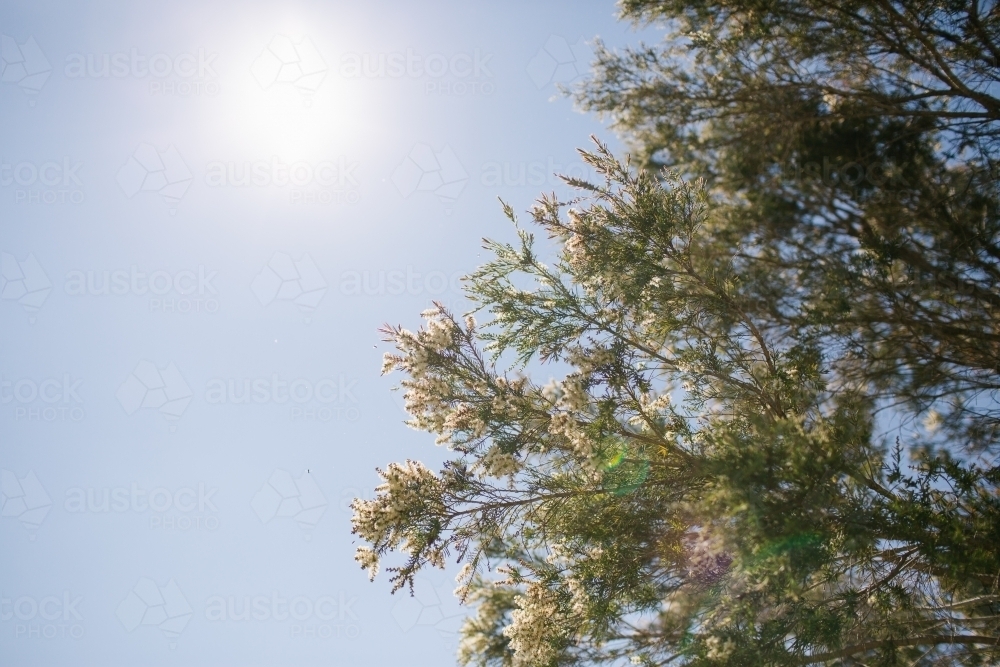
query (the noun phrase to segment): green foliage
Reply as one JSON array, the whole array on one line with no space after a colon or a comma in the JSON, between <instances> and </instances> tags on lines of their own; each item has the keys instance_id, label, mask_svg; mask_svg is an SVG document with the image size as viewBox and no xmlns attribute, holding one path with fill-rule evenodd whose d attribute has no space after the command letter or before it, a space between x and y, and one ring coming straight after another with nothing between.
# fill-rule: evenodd
<instances>
[{"instance_id":1,"label":"green foliage","mask_svg":"<svg viewBox=\"0 0 1000 667\"><path fill-rule=\"evenodd\" d=\"M549 266L536 249L533 234L517 226L518 243L485 242L494 258L466 279L481 325L437 307L419 332L386 327L399 353L387 355L383 372L401 370L411 426L433 433L454 455L439 473L412 461L389 465L373 501L355 500L354 531L367 542L357 559L375 577L381 557L400 550L408 560L390 573L396 588L412 585L416 572L452 556L466 563L457 593L477 611L466 625L459 659L481 667L597 663L720 665L986 665L1000 661L1000 468L996 463L1000 369L998 199L992 180L1000 102L994 98L1000 10L972 3L687 2L632 0L622 3L625 17L664 24L665 44L618 53L599 50L596 74L576 93L584 106L608 114L634 145L643 168L618 161L603 145L582 154L603 180L595 184L570 181L582 194L570 203L543 196L532 211L533 226L557 241L558 257ZM560 379L541 376L547 369L569 369Z\"/></svg>"}]
</instances>

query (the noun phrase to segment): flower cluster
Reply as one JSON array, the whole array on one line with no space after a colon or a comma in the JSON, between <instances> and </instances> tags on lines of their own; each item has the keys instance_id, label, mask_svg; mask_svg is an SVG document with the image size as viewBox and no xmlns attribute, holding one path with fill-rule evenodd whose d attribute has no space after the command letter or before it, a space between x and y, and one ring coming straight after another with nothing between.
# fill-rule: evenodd
<instances>
[{"instance_id":1,"label":"flower cluster","mask_svg":"<svg viewBox=\"0 0 1000 667\"><path fill-rule=\"evenodd\" d=\"M589 348L580 346L574 346L567 350L567 362L576 367L581 375L589 375L601 366L608 364L614 361L616 357L614 352L608 348L600 347Z\"/></svg>"},{"instance_id":2,"label":"flower cluster","mask_svg":"<svg viewBox=\"0 0 1000 667\"><path fill-rule=\"evenodd\" d=\"M405 389L404 398L405 409L413 418L407 423L413 428L439 434L438 444L447 443L458 422L469 419L469 413L466 408L448 423L450 384L444 378L440 362L444 354L455 347L455 336L458 326L443 310L438 308L425 311L422 315L427 321L426 327L415 333L405 329L394 330L392 338L401 354L384 354L382 370L383 375L400 368L410 376L400 384ZM474 431L486 428L474 423L466 423Z\"/></svg>"},{"instance_id":3,"label":"flower cluster","mask_svg":"<svg viewBox=\"0 0 1000 667\"><path fill-rule=\"evenodd\" d=\"M442 437L450 438L457 432L463 432L474 438L480 438L485 434L487 425L473 405L468 403L460 403L446 414L443 424Z\"/></svg>"},{"instance_id":4,"label":"flower cluster","mask_svg":"<svg viewBox=\"0 0 1000 667\"><path fill-rule=\"evenodd\" d=\"M515 455L502 452L498 446L493 445L479 461L478 465L487 475L495 477L502 477L514 475L521 470L522 464Z\"/></svg>"},{"instance_id":5,"label":"flower cluster","mask_svg":"<svg viewBox=\"0 0 1000 667\"><path fill-rule=\"evenodd\" d=\"M539 583L533 582L527 586L526 592L515 599L516 609L510 613L512 621L502 632L510 641L510 645L514 652L514 667L532 667L549 664L558 656L558 650L552 645L552 637L559 634L556 628L559 616L559 606L554 593Z\"/></svg>"},{"instance_id":6,"label":"flower cluster","mask_svg":"<svg viewBox=\"0 0 1000 667\"><path fill-rule=\"evenodd\" d=\"M568 236L563 249L564 255L569 265L575 269L579 269L587 264L588 259L586 252L586 246L582 236L576 233L573 233Z\"/></svg>"},{"instance_id":7,"label":"flower cluster","mask_svg":"<svg viewBox=\"0 0 1000 667\"><path fill-rule=\"evenodd\" d=\"M422 312L422 317L428 320L427 328L421 332L421 342L428 347L436 352L440 352L450 347L454 342L453 337L456 327L455 323L449 318L442 316L440 309L430 309Z\"/></svg>"},{"instance_id":8,"label":"flower cluster","mask_svg":"<svg viewBox=\"0 0 1000 667\"><path fill-rule=\"evenodd\" d=\"M396 369L401 369L412 375L422 375L427 369L431 353L440 353L453 346L456 324L439 309L430 309L423 312L422 316L427 320L427 326L415 333L401 328L394 337L394 341L403 355L386 353L383 360L382 373L386 374Z\"/></svg>"},{"instance_id":9,"label":"flower cluster","mask_svg":"<svg viewBox=\"0 0 1000 667\"><path fill-rule=\"evenodd\" d=\"M426 542L416 538L428 521L441 514L441 502L442 482L433 472L418 461L407 460L404 464L392 463L384 470L377 470L384 482L376 488L376 496L373 500L355 499L351 505L354 512L352 519L353 532L375 546L376 550L363 546L358 548L355 557L361 566L368 570L370 578L374 578L379 564L378 550L402 548L415 556ZM443 566L443 554L431 548L425 555L433 565Z\"/></svg>"},{"instance_id":10,"label":"flower cluster","mask_svg":"<svg viewBox=\"0 0 1000 667\"><path fill-rule=\"evenodd\" d=\"M373 581L379 570L379 557L372 548L361 546L356 549L355 560L360 564L363 569L367 570L369 579Z\"/></svg>"},{"instance_id":11,"label":"flower cluster","mask_svg":"<svg viewBox=\"0 0 1000 667\"><path fill-rule=\"evenodd\" d=\"M941 413L933 409L928 411L922 423L928 433L935 433L944 423L944 419Z\"/></svg>"},{"instance_id":12,"label":"flower cluster","mask_svg":"<svg viewBox=\"0 0 1000 667\"><path fill-rule=\"evenodd\" d=\"M671 398L669 393L663 393L658 396L651 394L644 394L640 396L640 402L643 409L648 412L655 414L662 412L671 404Z\"/></svg>"},{"instance_id":13,"label":"flower cluster","mask_svg":"<svg viewBox=\"0 0 1000 667\"><path fill-rule=\"evenodd\" d=\"M639 405L637 413L629 419L629 423L636 426L646 426L648 419L656 420L662 417L671 404L671 398L669 393L664 393L657 395L653 393L639 395L638 400Z\"/></svg>"},{"instance_id":14,"label":"flower cluster","mask_svg":"<svg viewBox=\"0 0 1000 667\"><path fill-rule=\"evenodd\" d=\"M553 404L557 403L565 393L562 388L562 385L553 378L542 388L541 393L544 399Z\"/></svg>"},{"instance_id":15,"label":"flower cluster","mask_svg":"<svg viewBox=\"0 0 1000 667\"><path fill-rule=\"evenodd\" d=\"M565 578L566 585L571 595L571 608L576 615L582 618L586 616L591 603L589 594L582 580L578 577L570 575Z\"/></svg>"},{"instance_id":16,"label":"flower cluster","mask_svg":"<svg viewBox=\"0 0 1000 667\"><path fill-rule=\"evenodd\" d=\"M569 412L557 412L552 415L549 424L549 434L564 437L574 452L588 460L594 456L593 443L577 420Z\"/></svg>"},{"instance_id":17,"label":"flower cluster","mask_svg":"<svg viewBox=\"0 0 1000 667\"><path fill-rule=\"evenodd\" d=\"M723 638L716 636L709 636L706 641L706 645L708 649L707 656L709 659L716 660L721 662L727 660L737 648L736 644L732 640Z\"/></svg>"},{"instance_id":18,"label":"flower cluster","mask_svg":"<svg viewBox=\"0 0 1000 667\"><path fill-rule=\"evenodd\" d=\"M590 397L581 378L577 375L571 375L564 380L561 387L561 395L557 403L558 407L575 412L579 412L585 410L589 405L590 401Z\"/></svg>"}]
</instances>

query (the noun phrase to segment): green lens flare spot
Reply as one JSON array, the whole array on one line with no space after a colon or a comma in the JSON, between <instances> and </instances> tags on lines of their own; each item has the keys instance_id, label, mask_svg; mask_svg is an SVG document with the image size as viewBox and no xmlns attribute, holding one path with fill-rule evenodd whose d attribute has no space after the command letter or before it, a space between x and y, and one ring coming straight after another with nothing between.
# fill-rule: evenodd
<instances>
[{"instance_id":1,"label":"green lens flare spot","mask_svg":"<svg viewBox=\"0 0 1000 667\"><path fill-rule=\"evenodd\" d=\"M602 461L601 468L604 473L603 480L603 486L617 496L625 495L631 493L640 487L648 477L649 469L649 461L643 457L637 457L635 453L630 453L628 448L623 445L619 445L607 452Z\"/></svg>"}]
</instances>

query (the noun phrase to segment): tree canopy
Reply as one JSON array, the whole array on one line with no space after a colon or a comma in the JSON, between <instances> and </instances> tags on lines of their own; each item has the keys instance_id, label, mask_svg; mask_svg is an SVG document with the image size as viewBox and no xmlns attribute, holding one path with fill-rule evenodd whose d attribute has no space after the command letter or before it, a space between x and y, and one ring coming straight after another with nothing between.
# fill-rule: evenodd
<instances>
[{"instance_id":1,"label":"tree canopy","mask_svg":"<svg viewBox=\"0 0 1000 667\"><path fill-rule=\"evenodd\" d=\"M387 356L383 372L400 370L411 427L431 432L454 454L439 472L412 460L387 466L374 499L355 501L354 531L368 542L356 556L373 577L390 551L407 559L390 573L396 589L411 586L417 571L452 558L465 562L457 593L476 609L464 629L459 658L466 664L531 666L598 663L721 665L870 665L995 664L1000 658L1000 412L995 393L1000 385L1000 242L996 184L1000 7L976 2L699 2L625 0L623 18L664 28L664 42L614 53L598 45L595 72L574 94L582 107L607 116L632 147L635 163L618 159L602 145L583 153L601 181L569 181L580 193L568 201L544 194L531 211L531 229L517 225L518 243L485 242L494 258L468 277L469 315L433 308L421 330L384 329L398 351ZM558 247L551 260L529 229L543 231Z\"/></svg>"}]
</instances>

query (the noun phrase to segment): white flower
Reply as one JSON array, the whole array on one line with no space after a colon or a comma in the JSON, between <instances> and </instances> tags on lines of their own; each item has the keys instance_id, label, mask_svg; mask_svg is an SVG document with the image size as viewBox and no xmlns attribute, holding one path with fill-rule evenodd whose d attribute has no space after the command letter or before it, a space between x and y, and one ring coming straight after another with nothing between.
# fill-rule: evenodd
<instances>
[{"instance_id":1,"label":"white flower","mask_svg":"<svg viewBox=\"0 0 1000 667\"><path fill-rule=\"evenodd\" d=\"M519 608L511 612L512 623L504 629L503 634L510 639L510 645L514 652L514 664L518 667L527 667L548 664L556 658L557 652L552 645L553 634L558 632L557 621L558 605L552 592L536 582L528 584L525 594L517 596L515 603Z\"/></svg>"},{"instance_id":2,"label":"white flower","mask_svg":"<svg viewBox=\"0 0 1000 667\"><path fill-rule=\"evenodd\" d=\"M455 328L455 324L449 319L443 318L429 319L427 329L421 332L421 341L435 351L440 352L451 346L453 342L453 335Z\"/></svg>"},{"instance_id":3,"label":"white flower","mask_svg":"<svg viewBox=\"0 0 1000 667\"><path fill-rule=\"evenodd\" d=\"M399 356L387 352L383 354L383 361L381 371L382 375L388 374L394 370L399 362L403 361Z\"/></svg>"},{"instance_id":4,"label":"white flower","mask_svg":"<svg viewBox=\"0 0 1000 667\"><path fill-rule=\"evenodd\" d=\"M944 421L943 416L936 410L933 409L928 412L923 421L924 428L930 433L934 433L943 425Z\"/></svg>"},{"instance_id":5,"label":"white flower","mask_svg":"<svg viewBox=\"0 0 1000 667\"><path fill-rule=\"evenodd\" d=\"M368 570L369 579L374 580L379 568L379 559L376 553L372 549L362 546L356 550L355 558L362 566Z\"/></svg>"},{"instance_id":6,"label":"white flower","mask_svg":"<svg viewBox=\"0 0 1000 667\"><path fill-rule=\"evenodd\" d=\"M558 542L553 542L549 548L549 554L545 557L545 561L550 564L564 564L569 562L570 552L564 545Z\"/></svg>"},{"instance_id":7,"label":"white flower","mask_svg":"<svg viewBox=\"0 0 1000 667\"><path fill-rule=\"evenodd\" d=\"M629 419L629 423L639 426L643 426L647 424L647 419L661 417L671 403L671 399L668 392L658 395L654 393L639 396L639 411Z\"/></svg>"},{"instance_id":8,"label":"white flower","mask_svg":"<svg viewBox=\"0 0 1000 667\"><path fill-rule=\"evenodd\" d=\"M584 387L581 378L574 376L569 376L562 384L562 396L558 403L559 406L571 411L583 411L589 404L590 396Z\"/></svg>"},{"instance_id":9,"label":"white flower","mask_svg":"<svg viewBox=\"0 0 1000 667\"><path fill-rule=\"evenodd\" d=\"M456 574L455 580L457 583L461 583L465 581L471 577L474 571L473 565L470 563L464 563L463 566L457 575Z\"/></svg>"},{"instance_id":10,"label":"white flower","mask_svg":"<svg viewBox=\"0 0 1000 667\"><path fill-rule=\"evenodd\" d=\"M571 603L573 611L581 617L584 617L590 604L590 598L585 588L580 580L575 577L571 576L566 579L567 587L571 594Z\"/></svg>"},{"instance_id":11,"label":"white flower","mask_svg":"<svg viewBox=\"0 0 1000 667\"><path fill-rule=\"evenodd\" d=\"M839 105L841 100L840 96L836 93L828 91L825 91L822 95L823 102L825 103L830 110L836 110Z\"/></svg>"},{"instance_id":12,"label":"white flower","mask_svg":"<svg viewBox=\"0 0 1000 667\"><path fill-rule=\"evenodd\" d=\"M422 548L420 543L409 543L409 529L413 524L414 517L422 518L440 506L441 480L420 462L409 460L403 464L393 463L377 473L385 482L376 488L376 497L371 500L356 499L352 505L354 512L352 519L353 532L379 548L402 549L413 553ZM362 546L356 550L355 559L369 571L369 576L374 577L378 570L378 554L372 548ZM432 563L443 563L443 554L432 551L424 553Z\"/></svg>"},{"instance_id":13,"label":"white flower","mask_svg":"<svg viewBox=\"0 0 1000 667\"><path fill-rule=\"evenodd\" d=\"M571 414L564 412L556 412L551 416L548 430L551 434L564 437L568 440L574 452L583 457L589 459L593 457L593 444L577 421Z\"/></svg>"},{"instance_id":14,"label":"white flower","mask_svg":"<svg viewBox=\"0 0 1000 667\"><path fill-rule=\"evenodd\" d=\"M726 660L736 647L729 638L724 641L717 637L713 636L708 638L706 642L708 646L708 658L715 660Z\"/></svg>"},{"instance_id":15,"label":"white flower","mask_svg":"<svg viewBox=\"0 0 1000 667\"><path fill-rule=\"evenodd\" d=\"M613 351L609 349L601 347L590 348L576 347L567 351L567 361L578 368L580 375L588 375L600 366L608 364L615 360L615 355Z\"/></svg>"},{"instance_id":16,"label":"white flower","mask_svg":"<svg viewBox=\"0 0 1000 667\"><path fill-rule=\"evenodd\" d=\"M521 470L522 464L513 454L503 453L494 444L478 463L487 475L495 477L501 477L514 475Z\"/></svg>"},{"instance_id":17,"label":"white flower","mask_svg":"<svg viewBox=\"0 0 1000 667\"><path fill-rule=\"evenodd\" d=\"M473 578L475 574L475 569L472 564L467 562L463 566L454 579L458 585L452 594L463 603L469 594Z\"/></svg>"},{"instance_id":18,"label":"white flower","mask_svg":"<svg viewBox=\"0 0 1000 667\"><path fill-rule=\"evenodd\" d=\"M565 394L558 382L553 378L542 388L541 392L543 397L551 403L556 403Z\"/></svg>"}]
</instances>

